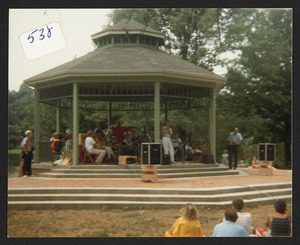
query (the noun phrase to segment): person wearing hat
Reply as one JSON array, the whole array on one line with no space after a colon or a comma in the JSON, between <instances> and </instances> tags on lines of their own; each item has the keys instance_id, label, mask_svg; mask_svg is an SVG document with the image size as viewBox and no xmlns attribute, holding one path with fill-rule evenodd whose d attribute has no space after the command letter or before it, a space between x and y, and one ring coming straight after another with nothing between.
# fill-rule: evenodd
<instances>
[{"instance_id":1,"label":"person wearing hat","mask_svg":"<svg viewBox=\"0 0 300 245\"><path fill-rule=\"evenodd\" d=\"M50 141L51 141L51 145L50 145L52 153L53 152L60 152L61 148L61 144L58 144L59 141L60 143L61 138L61 134L60 132L56 132L51 136L53 136Z\"/></svg>"},{"instance_id":2,"label":"person wearing hat","mask_svg":"<svg viewBox=\"0 0 300 245\"><path fill-rule=\"evenodd\" d=\"M34 144L32 140L32 138L33 134L31 130L27 130L25 133L26 137L23 139L22 144L22 151L21 156L24 162L23 169L23 177L26 177L31 176L31 163L33 156Z\"/></svg>"}]
</instances>

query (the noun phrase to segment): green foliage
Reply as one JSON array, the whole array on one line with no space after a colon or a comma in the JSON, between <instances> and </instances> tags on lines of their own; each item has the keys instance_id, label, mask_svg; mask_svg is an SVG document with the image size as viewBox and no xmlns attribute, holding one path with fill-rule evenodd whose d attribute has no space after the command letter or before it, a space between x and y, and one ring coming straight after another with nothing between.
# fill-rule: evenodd
<instances>
[{"instance_id":1,"label":"green foliage","mask_svg":"<svg viewBox=\"0 0 300 245\"><path fill-rule=\"evenodd\" d=\"M13 91L8 93L8 134L9 132L8 139L8 146L10 150L21 145L21 142L24 136L24 132L29 128L25 127L28 125L21 125L21 122L26 118L26 114L27 109L31 106L34 100L34 95L32 90L23 84L21 84L19 92Z\"/></svg>"},{"instance_id":2,"label":"green foliage","mask_svg":"<svg viewBox=\"0 0 300 245\"><path fill-rule=\"evenodd\" d=\"M245 138L254 136L253 143L266 142L284 142L286 146L286 161L290 155L289 147L291 143L291 10L246 10L250 11L247 18L243 9L229 11L230 18L237 24L228 25L229 34L227 33L226 40L236 43L235 49L240 51L240 57L237 59L238 65L229 69L227 76L228 79L225 87L218 95L217 100L218 114L222 114L224 122L229 121L234 125L237 125ZM236 21L240 18L246 18L247 21ZM237 30L238 27L240 35L234 36ZM227 128L229 125L221 123Z\"/></svg>"}]
</instances>

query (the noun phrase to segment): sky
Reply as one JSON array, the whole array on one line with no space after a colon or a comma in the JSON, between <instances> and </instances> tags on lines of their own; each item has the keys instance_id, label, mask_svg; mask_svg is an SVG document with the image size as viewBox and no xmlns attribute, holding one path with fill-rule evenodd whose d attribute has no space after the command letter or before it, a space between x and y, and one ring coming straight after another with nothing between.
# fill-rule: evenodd
<instances>
[{"instance_id":1,"label":"sky","mask_svg":"<svg viewBox=\"0 0 300 245\"><path fill-rule=\"evenodd\" d=\"M21 84L27 79L36 75L86 54L94 50L94 47L91 35L103 30L110 20L107 15L114 9L9 9L9 81L8 83L9 91L13 90L18 91ZM55 22L59 24L64 38L67 44L64 49L31 60L27 59L21 44L20 37L23 34ZM214 69L214 73L221 75L224 74L224 69Z\"/></svg>"},{"instance_id":2,"label":"sky","mask_svg":"<svg viewBox=\"0 0 300 245\"><path fill-rule=\"evenodd\" d=\"M8 83L9 91L13 90L18 91L20 86L24 80L67 62L84 55L94 50L94 47L91 35L103 30L108 23L109 18L106 15L112 11L112 9L9 9L9 81ZM66 42L66 47L59 51L31 60L27 59L21 44L20 37L22 34L54 22L57 22L60 26L64 38Z\"/></svg>"}]
</instances>

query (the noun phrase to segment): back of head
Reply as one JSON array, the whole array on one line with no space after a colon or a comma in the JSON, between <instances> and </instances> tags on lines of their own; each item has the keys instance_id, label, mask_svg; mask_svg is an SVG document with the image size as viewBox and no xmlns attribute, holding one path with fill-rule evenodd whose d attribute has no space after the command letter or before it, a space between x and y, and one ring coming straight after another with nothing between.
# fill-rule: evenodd
<instances>
[{"instance_id":1,"label":"back of head","mask_svg":"<svg viewBox=\"0 0 300 245\"><path fill-rule=\"evenodd\" d=\"M228 209L225 213L225 220L227 221L236 222L236 221L238 218L237 212L233 209Z\"/></svg>"},{"instance_id":2,"label":"back of head","mask_svg":"<svg viewBox=\"0 0 300 245\"><path fill-rule=\"evenodd\" d=\"M239 198L240 199L237 199L233 200L232 204L235 209L240 212L243 208L244 204L243 200Z\"/></svg>"},{"instance_id":3,"label":"back of head","mask_svg":"<svg viewBox=\"0 0 300 245\"><path fill-rule=\"evenodd\" d=\"M188 203L184 206L183 213L184 218L188 219L189 220L197 220L197 209L195 205L190 203Z\"/></svg>"},{"instance_id":4,"label":"back of head","mask_svg":"<svg viewBox=\"0 0 300 245\"><path fill-rule=\"evenodd\" d=\"M287 206L285 202L281 200L279 200L275 202L274 207L276 211L276 212L281 213L285 213L286 209Z\"/></svg>"}]
</instances>

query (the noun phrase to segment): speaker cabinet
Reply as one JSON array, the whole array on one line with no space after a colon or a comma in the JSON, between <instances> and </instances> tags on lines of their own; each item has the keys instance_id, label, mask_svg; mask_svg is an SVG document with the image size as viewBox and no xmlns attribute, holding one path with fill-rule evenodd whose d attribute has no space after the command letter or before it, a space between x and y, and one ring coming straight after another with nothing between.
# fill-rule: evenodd
<instances>
[{"instance_id":1,"label":"speaker cabinet","mask_svg":"<svg viewBox=\"0 0 300 245\"><path fill-rule=\"evenodd\" d=\"M275 144L267 143L260 143L259 146L259 161L275 161Z\"/></svg>"},{"instance_id":2,"label":"speaker cabinet","mask_svg":"<svg viewBox=\"0 0 300 245\"><path fill-rule=\"evenodd\" d=\"M144 164L150 165L155 164L161 164L162 162L162 147L160 143L142 143L141 146L141 163Z\"/></svg>"}]
</instances>

